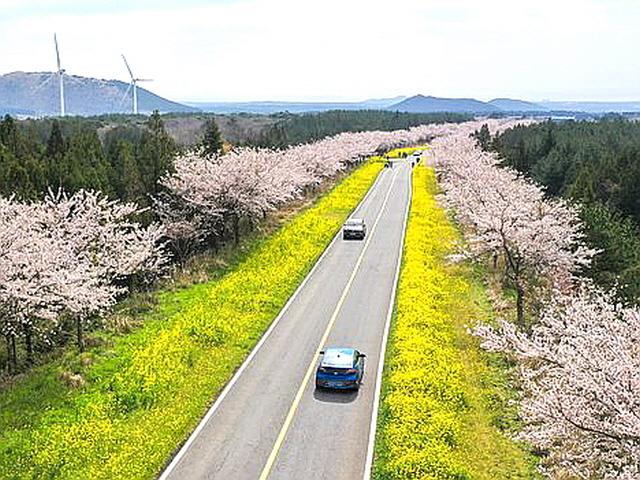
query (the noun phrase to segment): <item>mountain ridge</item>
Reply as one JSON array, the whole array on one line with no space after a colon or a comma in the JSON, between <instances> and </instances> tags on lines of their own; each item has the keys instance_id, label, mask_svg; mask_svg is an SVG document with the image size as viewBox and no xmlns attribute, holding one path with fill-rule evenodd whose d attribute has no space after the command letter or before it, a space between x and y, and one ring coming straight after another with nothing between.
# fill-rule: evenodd
<instances>
[{"instance_id":1,"label":"mountain ridge","mask_svg":"<svg viewBox=\"0 0 640 480\"><path fill-rule=\"evenodd\" d=\"M501 110L505 111L526 112L545 112L550 110L548 109L538 103L516 99L501 97L503 98L495 98L486 103L488 103L495 106Z\"/></svg>"},{"instance_id":2,"label":"mountain ridge","mask_svg":"<svg viewBox=\"0 0 640 480\"><path fill-rule=\"evenodd\" d=\"M548 101L534 102L505 97L495 98L487 102L471 98L451 98L430 96L419 94L409 97L401 95L388 98L374 98L352 102L297 102L275 101L215 102L187 102L181 103L164 98L144 88L138 87L138 103L140 113L145 114L157 110L163 113L177 112L192 113L202 111L223 114L250 113L258 114L293 113L309 113L333 110L384 110L423 113L453 112L486 115L498 113L521 113L528 114L560 112L584 112L588 114L601 114L609 112L640 112L640 101L615 102L599 101ZM0 115L7 114L21 116L54 116L59 114L59 101L58 80L56 72L29 72L18 71L0 75ZM67 114L87 116L117 113L131 113L132 94L129 83L114 79L100 79L75 75L65 75L65 106Z\"/></svg>"},{"instance_id":3,"label":"mountain ridge","mask_svg":"<svg viewBox=\"0 0 640 480\"><path fill-rule=\"evenodd\" d=\"M19 71L0 75L0 112L9 113L16 112L42 116L59 114L59 95L57 74L53 72L26 72ZM127 91L129 83L113 79L109 80L75 75L65 75L65 110L68 115L96 115L114 113L131 113L131 90ZM146 89L137 87L139 113L149 113L156 109L162 112L197 112L195 108L166 99Z\"/></svg>"},{"instance_id":4,"label":"mountain ridge","mask_svg":"<svg viewBox=\"0 0 640 480\"><path fill-rule=\"evenodd\" d=\"M412 113L433 113L442 112L465 113L496 113L501 111L499 108L489 103L480 101L472 98L451 98L428 96L417 94L387 108L386 109Z\"/></svg>"}]
</instances>

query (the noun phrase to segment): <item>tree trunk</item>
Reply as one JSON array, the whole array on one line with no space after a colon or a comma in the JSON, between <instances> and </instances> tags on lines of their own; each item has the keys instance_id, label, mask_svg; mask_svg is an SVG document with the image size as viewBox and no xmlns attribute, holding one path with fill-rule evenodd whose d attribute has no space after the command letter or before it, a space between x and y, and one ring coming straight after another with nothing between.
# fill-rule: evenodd
<instances>
[{"instance_id":1,"label":"tree trunk","mask_svg":"<svg viewBox=\"0 0 640 480\"><path fill-rule=\"evenodd\" d=\"M78 318L77 316L76 321L77 346L82 353L85 349L85 344L83 334L83 327L82 320L79 316Z\"/></svg>"},{"instance_id":2,"label":"tree trunk","mask_svg":"<svg viewBox=\"0 0 640 480\"><path fill-rule=\"evenodd\" d=\"M25 339L25 343L27 358L26 356L27 362L29 366L33 365L34 361L33 356L33 351L34 353L33 346L32 335L30 327L24 326Z\"/></svg>"},{"instance_id":3,"label":"tree trunk","mask_svg":"<svg viewBox=\"0 0 640 480\"><path fill-rule=\"evenodd\" d=\"M17 371L17 357L16 336L11 334L10 339L10 368L12 373L16 373Z\"/></svg>"},{"instance_id":4,"label":"tree trunk","mask_svg":"<svg viewBox=\"0 0 640 480\"><path fill-rule=\"evenodd\" d=\"M516 300L517 318L517 322L520 327L525 327L524 320L524 297L525 293L523 288L519 280L516 280L515 284L516 292Z\"/></svg>"},{"instance_id":5,"label":"tree trunk","mask_svg":"<svg viewBox=\"0 0 640 480\"><path fill-rule=\"evenodd\" d=\"M15 345L14 341L12 346L13 335L7 334L5 336L7 356L6 364L3 366L3 370L5 369L10 375L15 373L14 357Z\"/></svg>"},{"instance_id":6,"label":"tree trunk","mask_svg":"<svg viewBox=\"0 0 640 480\"><path fill-rule=\"evenodd\" d=\"M240 219L238 215L234 215L233 220L233 225L234 241L236 246L238 246L239 242L239 229Z\"/></svg>"}]
</instances>

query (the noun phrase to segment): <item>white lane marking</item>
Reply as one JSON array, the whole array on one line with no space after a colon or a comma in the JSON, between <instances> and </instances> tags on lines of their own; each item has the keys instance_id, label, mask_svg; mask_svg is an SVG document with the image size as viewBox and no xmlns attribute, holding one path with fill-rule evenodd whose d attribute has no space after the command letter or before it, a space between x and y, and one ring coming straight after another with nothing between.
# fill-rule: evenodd
<instances>
[{"instance_id":1,"label":"white lane marking","mask_svg":"<svg viewBox=\"0 0 640 480\"><path fill-rule=\"evenodd\" d=\"M396 170L391 181L391 184L378 213L362 250L346 284L319 343L318 347L313 353L313 357L306 371L305 375L288 412L284 422L274 444L273 448L259 477L259 480L266 480L270 473L276 460L303 395L306 386L309 381L317 363L317 352L319 352L327 340L332 328L345 301L367 250L393 190L394 184L400 170Z\"/></svg>"},{"instance_id":2,"label":"white lane marking","mask_svg":"<svg viewBox=\"0 0 640 480\"><path fill-rule=\"evenodd\" d=\"M397 263L392 294L390 300L383 334L375 386L373 407L369 435L368 445L363 480L370 480L371 476L374 452L378 413L381 391L382 379L391 320L393 315L396 295L403 254L405 236L412 197L412 179L413 171L411 170L409 174L409 197L405 211L403 227L400 248L400 252Z\"/></svg>"},{"instance_id":3,"label":"white lane marking","mask_svg":"<svg viewBox=\"0 0 640 480\"><path fill-rule=\"evenodd\" d=\"M157 480L167 480L172 472L179 463L189 449L192 444L228 394L270 335L293 302L312 276L323 259L336 241L341 237L341 227L322 253L312 268L302 282L288 300L282 309L228 383L225 387L178 452ZM351 215L361 209L378 185L386 170L383 169L378 175L372 185L363 198L354 209Z\"/></svg>"}]
</instances>

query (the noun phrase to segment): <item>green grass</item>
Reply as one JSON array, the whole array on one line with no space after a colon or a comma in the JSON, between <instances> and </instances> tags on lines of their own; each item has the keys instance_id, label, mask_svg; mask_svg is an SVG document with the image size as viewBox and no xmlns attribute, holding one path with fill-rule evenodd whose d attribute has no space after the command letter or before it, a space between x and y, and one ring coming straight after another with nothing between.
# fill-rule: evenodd
<instances>
[{"instance_id":1,"label":"green grass","mask_svg":"<svg viewBox=\"0 0 640 480\"><path fill-rule=\"evenodd\" d=\"M483 283L483 271L468 264L450 265L445 259L461 236L434 199L437 189L433 170L420 166L414 170L412 201L395 312L387 350L374 463L374 478L380 480L403 479L536 479L535 459L524 446L511 440L508 435L517 425L517 415L510 402L516 393L509 384L509 369L500 357L483 351L466 329L477 321L490 321L493 315Z\"/></svg>"},{"instance_id":2,"label":"green grass","mask_svg":"<svg viewBox=\"0 0 640 480\"><path fill-rule=\"evenodd\" d=\"M17 379L0 393L0 478L131 479L153 478L164 466L174 450L183 442L309 270L350 212L362 198L382 167L379 163L370 162L359 168L316 203L268 237L255 241L219 279L180 290L166 290L158 293L155 305L140 320L140 326L127 335L102 334L100 342L83 355L71 350ZM81 388L71 389L59 377L64 370L82 374L87 383Z\"/></svg>"}]
</instances>

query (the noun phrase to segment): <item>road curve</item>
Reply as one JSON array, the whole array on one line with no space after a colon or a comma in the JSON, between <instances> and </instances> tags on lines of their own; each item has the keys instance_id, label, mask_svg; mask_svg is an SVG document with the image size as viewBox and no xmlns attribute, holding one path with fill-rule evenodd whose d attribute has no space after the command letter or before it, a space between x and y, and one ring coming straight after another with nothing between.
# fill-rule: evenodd
<instances>
[{"instance_id":1,"label":"road curve","mask_svg":"<svg viewBox=\"0 0 640 480\"><path fill-rule=\"evenodd\" d=\"M280 320L212 414L162 475L160 479L288 479L360 479L364 473L374 401L376 370L380 359L382 339L395 279L396 268L400 257L405 213L410 197L410 165L400 161L393 169L385 169L353 216L363 217L369 229L367 241L345 241L339 238L331 244L304 285L283 313ZM315 391L313 376L302 385L310 363L318 360L318 351L325 346L353 346L367 354L365 375L361 389L354 393Z\"/></svg>"}]
</instances>

